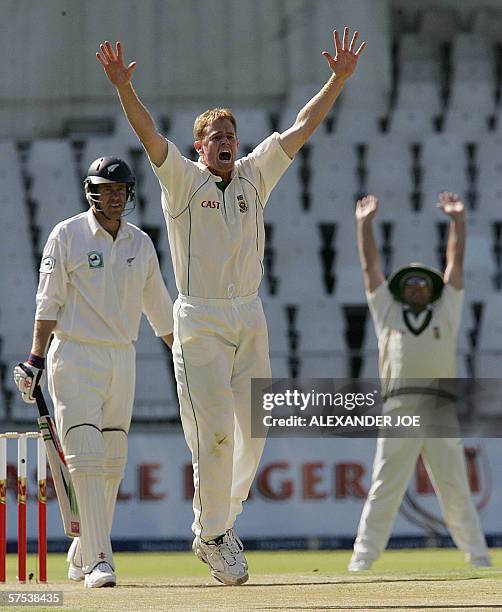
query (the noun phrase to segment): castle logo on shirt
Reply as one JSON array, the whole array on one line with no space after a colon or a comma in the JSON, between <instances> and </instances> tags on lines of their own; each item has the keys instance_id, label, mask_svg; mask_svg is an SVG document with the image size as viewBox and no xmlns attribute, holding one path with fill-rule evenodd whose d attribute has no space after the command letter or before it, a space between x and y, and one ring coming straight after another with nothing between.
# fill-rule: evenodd
<instances>
[{"instance_id":1,"label":"castle logo on shirt","mask_svg":"<svg viewBox=\"0 0 502 612\"><path fill-rule=\"evenodd\" d=\"M55 267L55 265L56 261L54 257L50 256L46 256L42 258L42 259L39 270L40 273L44 273L48 274L52 273Z\"/></svg>"},{"instance_id":2,"label":"castle logo on shirt","mask_svg":"<svg viewBox=\"0 0 502 612\"><path fill-rule=\"evenodd\" d=\"M104 265L103 255L101 252L93 251L92 251L87 254L88 259L88 263L90 268L102 268Z\"/></svg>"}]
</instances>

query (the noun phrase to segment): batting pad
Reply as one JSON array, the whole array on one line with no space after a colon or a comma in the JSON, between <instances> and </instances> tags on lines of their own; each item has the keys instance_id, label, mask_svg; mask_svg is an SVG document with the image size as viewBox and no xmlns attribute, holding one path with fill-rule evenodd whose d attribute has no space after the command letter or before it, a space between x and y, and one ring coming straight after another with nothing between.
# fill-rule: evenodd
<instances>
[{"instance_id":1,"label":"batting pad","mask_svg":"<svg viewBox=\"0 0 502 612\"><path fill-rule=\"evenodd\" d=\"M105 445L103 436L100 430L93 426L84 424L72 428L68 431L63 443L64 452L67 464L73 480L76 473L93 475L98 474L103 475L104 460L105 454Z\"/></svg>"},{"instance_id":2,"label":"batting pad","mask_svg":"<svg viewBox=\"0 0 502 612\"><path fill-rule=\"evenodd\" d=\"M82 567L83 563L82 558L80 544L80 538L76 537L77 538L73 538L72 543L68 551L67 558L67 563L72 563L78 567Z\"/></svg>"},{"instance_id":3,"label":"batting pad","mask_svg":"<svg viewBox=\"0 0 502 612\"><path fill-rule=\"evenodd\" d=\"M104 442L104 469L103 471L105 478L110 477L123 479L124 475L124 471L127 459L128 443L127 434L121 430L116 430L110 431L104 430L102 434Z\"/></svg>"},{"instance_id":4,"label":"batting pad","mask_svg":"<svg viewBox=\"0 0 502 612\"><path fill-rule=\"evenodd\" d=\"M92 475L77 470L72 474L72 478L78 501L81 525L80 545L82 557L82 568L85 573L89 573L100 562L107 562L114 568L107 515L104 490L104 477L100 475Z\"/></svg>"}]
</instances>

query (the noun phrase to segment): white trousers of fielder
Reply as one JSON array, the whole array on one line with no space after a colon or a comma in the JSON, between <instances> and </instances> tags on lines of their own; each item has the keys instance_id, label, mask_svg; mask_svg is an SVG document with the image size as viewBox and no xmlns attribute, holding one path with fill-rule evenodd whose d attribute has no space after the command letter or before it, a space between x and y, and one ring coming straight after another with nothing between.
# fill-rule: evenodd
<instances>
[{"instance_id":1,"label":"white trousers of fielder","mask_svg":"<svg viewBox=\"0 0 502 612\"><path fill-rule=\"evenodd\" d=\"M440 503L446 524L457 547L466 553L468 559L488 556L487 548L469 486L467 474L463 442L458 438L378 438L373 466L372 483L363 510L354 547L353 559L373 561L381 554L386 547L395 517L415 468L417 458L421 455Z\"/></svg>"},{"instance_id":2,"label":"white trousers of fielder","mask_svg":"<svg viewBox=\"0 0 502 612\"><path fill-rule=\"evenodd\" d=\"M82 567L84 573L89 573L99 562L106 561L114 568L110 534L118 488L123 477L127 456L127 435L131 421L135 382L135 351L132 344L114 347L76 342L67 338L55 338L48 352L48 388L55 407L55 420L76 493L81 525L81 537L71 545L69 560Z\"/></svg>"},{"instance_id":3,"label":"white trousers of fielder","mask_svg":"<svg viewBox=\"0 0 502 612\"><path fill-rule=\"evenodd\" d=\"M251 378L271 378L266 321L260 299L256 294L242 298L220 299L207 299L179 296L174 306L174 337L173 356L184 435L192 455L194 486L194 521L192 527L194 534L208 540L220 535L233 526L236 517L242 510L242 503L248 496L264 447L265 438L251 439Z\"/></svg>"}]
</instances>

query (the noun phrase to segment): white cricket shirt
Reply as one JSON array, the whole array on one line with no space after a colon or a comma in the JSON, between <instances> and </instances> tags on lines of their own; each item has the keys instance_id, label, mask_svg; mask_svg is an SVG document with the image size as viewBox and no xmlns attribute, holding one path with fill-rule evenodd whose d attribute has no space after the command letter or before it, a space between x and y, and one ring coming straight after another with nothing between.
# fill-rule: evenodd
<instances>
[{"instance_id":1,"label":"white cricket shirt","mask_svg":"<svg viewBox=\"0 0 502 612\"><path fill-rule=\"evenodd\" d=\"M464 291L456 289L449 284L445 284L440 298L416 317L405 305L396 301L384 281L373 293L367 293L368 304L373 318L379 349L379 368L382 381L388 390L394 386L392 382L396 379L423 379L456 378L456 341L461 319Z\"/></svg>"},{"instance_id":2,"label":"white cricket shirt","mask_svg":"<svg viewBox=\"0 0 502 612\"><path fill-rule=\"evenodd\" d=\"M271 191L292 161L279 144L279 133L274 133L259 145L247 156L236 161L231 181L223 192L215 185L222 179L212 174L202 162L193 162L182 156L174 144L168 140L168 155L162 166L158 167L151 163L162 188L162 206L167 226L173 264L178 291L183 295L204 298L222 298L243 297L257 292L263 273L264 235L263 210Z\"/></svg>"},{"instance_id":3,"label":"white cricket shirt","mask_svg":"<svg viewBox=\"0 0 502 612\"><path fill-rule=\"evenodd\" d=\"M137 339L141 315L144 311L157 337L171 333L173 329L172 302L160 272L157 255L151 240L146 233L123 219L115 241L99 223L90 209L56 225L49 237L43 252L37 296L36 320L57 320L55 334L64 335L78 341L105 344L128 344Z\"/></svg>"}]
</instances>

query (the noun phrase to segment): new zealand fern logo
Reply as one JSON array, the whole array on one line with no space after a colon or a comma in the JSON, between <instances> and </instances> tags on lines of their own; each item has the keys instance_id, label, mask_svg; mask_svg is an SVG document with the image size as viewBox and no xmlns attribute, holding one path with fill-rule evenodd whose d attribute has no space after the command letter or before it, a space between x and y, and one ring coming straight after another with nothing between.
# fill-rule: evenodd
<instances>
[{"instance_id":1,"label":"new zealand fern logo","mask_svg":"<svg viewBox=\"0 0 502 612\"><path fill-rule=\"evenodd\" d=\"M103 254L100 252L94 251L92 251L87 254L88 259L88 263L90 268L100 268L104 267L104 263Z\"/></svg>"}]
</instances>

